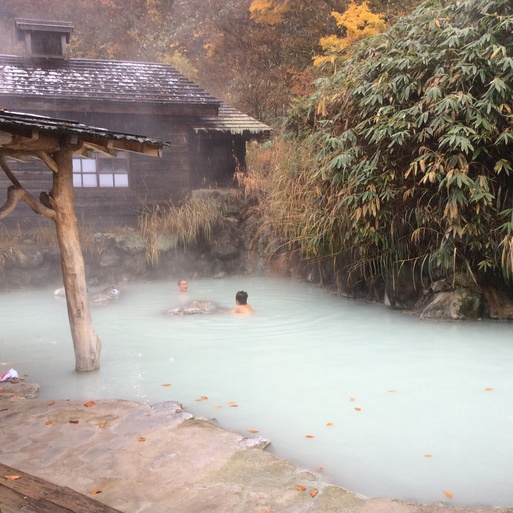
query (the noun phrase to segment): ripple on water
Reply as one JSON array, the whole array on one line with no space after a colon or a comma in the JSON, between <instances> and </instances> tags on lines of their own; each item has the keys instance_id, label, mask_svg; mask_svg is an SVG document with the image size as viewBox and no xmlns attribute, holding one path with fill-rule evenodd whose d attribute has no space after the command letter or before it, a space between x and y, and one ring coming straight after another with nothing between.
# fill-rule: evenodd
<instances>
[{"instance_id":1,"label":"ripple on water","mask_svg":"<svg viewBox=\"0 0 513 513\"><path fill-rule=\"evenodd\" d=\"M165 400L180 400L194 415L217 418L224 427L246 434L249 429L272 440L272 451L312 470L322 466L325 478L351 490L370 496L382 496L427 503L443 501L456 506L513 506L513 415L511 409L513 390L511 323L470 323L428 322L379 306L337 297L319 288L292 280L269 278L231 278L220 280L189 280L189 299L211 299L227 310L233 307L237 290L247 290L254 316L221 314L168 317L161 312L180 305L176 281L124 284L121 298L112 304L93 308L94 325L103 343L101 372L78 374L73 371L74 359L65 303L53 298L53 289L0 294L0 372L11 366L41 386L41 398L122 398L154 403Z\"/></svg>"}]
</instances>

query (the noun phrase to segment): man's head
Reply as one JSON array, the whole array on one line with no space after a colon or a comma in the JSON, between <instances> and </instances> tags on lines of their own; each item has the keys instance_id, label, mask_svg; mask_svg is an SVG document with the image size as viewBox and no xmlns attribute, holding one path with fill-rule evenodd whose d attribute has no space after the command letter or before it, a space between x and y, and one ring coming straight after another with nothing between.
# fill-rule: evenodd
<instances>
[{"instance_id":1,"label":"man's head","mask_svg":"<svg viewBox=\"0 0 513 513\"><path fill-rule=\"evenodd\" d=\"M178 281L178 287L180 292L187 292L188 288L188 284L186 280L184 279L182 279Z\"/></svg>"},{"instance_id":2,"label":"man's head","mask_svg":"<svg viewBox=\"0 0 513 513\"><path fill-rule=\"evenodd\" d=\"M236 302L241 305L247 304L247 300L248 296L247 292L243 291L238 291L236 294Z\"/></svg>"}]
</instances>

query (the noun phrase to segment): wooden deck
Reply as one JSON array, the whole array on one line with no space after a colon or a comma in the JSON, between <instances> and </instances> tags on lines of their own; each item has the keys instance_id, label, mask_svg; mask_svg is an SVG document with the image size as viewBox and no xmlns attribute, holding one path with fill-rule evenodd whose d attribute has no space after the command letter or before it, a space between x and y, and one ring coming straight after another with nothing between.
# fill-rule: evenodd
<instances>
[{"instance_id":1,"label":"wooden deck","mask_svg":"<svg viewBox=\"0 0 513 513\"><path fill-rule=\"evenodd\" d=\"M39 478L0 463L0 513L107 513L121 513L120 511L105 505L93 499L78 493L67 487L59 486ZM17 479L11 480L4 476L21 476Z\"/></svg>"}]
</instances>

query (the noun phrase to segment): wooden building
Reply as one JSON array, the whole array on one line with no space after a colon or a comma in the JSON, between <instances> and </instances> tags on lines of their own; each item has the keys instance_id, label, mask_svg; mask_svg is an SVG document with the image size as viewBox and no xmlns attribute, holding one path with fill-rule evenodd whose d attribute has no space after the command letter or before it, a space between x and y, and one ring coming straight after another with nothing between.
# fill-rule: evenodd
<instances>
[{"instance_id":1,"label":"wooden building","mask_svg":"<svg viewBox=\"0 0 513 513\"><path fill-rule=\"evenodd\" d=\"M142 205L181 201L192 189L222 186L231 182L235 169L245 167L246 141L267 139L271 134L270 128L208 93L166 64L154 63L66 58L66 46L74 30L70 23L17 19L15 25L17 37L25 42L25 56L0 55L0 108L79 122L86 125L104 127L113 132L139 134L168 143L160 159L120 152L113 158L98 152L74 160L74 178L76 211L80 219L87 224L129 224L135 221ZM37 160L21 163L10 163L25 188L35 194L48 190L51 185L51 172ZM27 209L20 208L10 216L18 223L34 216ZM8 180L0 174L0 192L9 185Z\"/></svg>"}]
</instances>

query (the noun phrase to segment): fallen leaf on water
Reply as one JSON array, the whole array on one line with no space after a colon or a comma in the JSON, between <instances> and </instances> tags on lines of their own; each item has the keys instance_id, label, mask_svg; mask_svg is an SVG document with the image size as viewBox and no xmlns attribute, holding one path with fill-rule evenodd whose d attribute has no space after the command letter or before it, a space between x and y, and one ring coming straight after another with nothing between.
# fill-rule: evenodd
<instances>
[{"instance_id":1,"label":"fallen leaf on water","mask_svg":"<svg viewBox=\"0 0 513 513\"><path fill-rule=\"evenodd\" d=\"M349 401L353 402L357 400L353 397L351 397L350 396Z\"/></svg>"},{"instance_id":2,"label":"fallen leaf on water","mask_svg":"<svg viewBox=\"0 0 513 513\"><path fill-rule=\"evenodd\" d=\"M450 499L454 498L453 497L453 494L449 491L444 491L445 496Z\"/></svg>"},{"instance_id":3,"label":"fallen leaf on water","mask_svg":"<svg viewBox=\"0 0 513 513\"><path fill-rule=\"evenodd\" d=\"M258 430L250 429L246 430L250 433L257 433L260 431Z\"/></svg>"},{"instance_id":4,"label":"fallen leaf on water","mask_svg":"<svg viewBox=\"0 0 513 513\"><path fill-rule=\"evenodd\" d=\"M83 406L87 407L91 407L96 405L97 404L93 401L89 401L83 404L85 405Z\"/></svg>"},{"instance_id":5,"label":"fallen leaf on water","mask_svg":"<svg viewBox=\"0 0 513 513\"><path fill-rule=\"evenodd\" d=\"M386 392L388 392L393 393L397 391L395 389L391 389Z\"/></svg>"},{"instance_id":6,"label":"fallen leaf on water","mask_svg":"<svg viewBox=\"0 0 513 513\"><path fill-rule=\"evenodd\" d=\"M96 489L89 490L89 493L92 494L97 494L102 493L102 490L97 489Z\"/></svg>"},{"instance_id":7,"label":"fallen leaf on water","mask_svg":"<svg viewBox=\"0 0 513 513\"><path fill-rule=\"evenodd\" d=\"M53 424L53 421L51 420L47 420L45 423L45 425L49 425Z\"/></svg>"},{"instance_id":8,"label":"fallen leaf on water","mask_svg":"<svg viewBox=\"0 0 513 513\"><path fill-rule=\"evenodd\" d=\"M311 497L315 497L318 493L318 490L317 489L313 489L310 493Z\"/></svg>"},{"instance_id":9,"label":"fallen leaf on water","mask_svg":"<svg viewBox=\"0 0 513 513\"><path fill-rule=\"evenodd\" d=\"M426 458L430 458L433 456L430 454L425 454L424 457Z\"/></svg>"},{"instance_id":10,"label":"fallen leaf on water","mask_svg":"<svg viewBox=\"0 0 513 513\"><path fill-rule=\"evenodd\" d=\"M306 486L300 485L295 485L295 487L294 488L299 491L303 491L306 490Z\"/></svg>"},{"instance_id":11,"label":"fallen leaf on water","mask_svg":"<svg viewBox=\"0 0 513 513\"><path fill-rule=\"evenodd\" d=\"M48 406L52 406L55 405L55 401L49 401L51 402L47 403Z\"/></svg>"},{"instance_id":12,"label":"fallen leaf on water","mask_svg":"<svg viewBox=\"0 0 513 513\"><path fill-rule=\"evenodd\" d=\"M20 479L22 477L19 475L4 475L4 477L6 480L10 480L12 481Z\"/></svg>"},{"instance_id":13,"label":"fallen leaf on water","mask_svg":"<svg viewBox=\"0 0 513 513\"><path fill-rule=\"evenodd\" d=\"M353 408L356 410L354 411L361 411L361 409L362 408L358 407Z\"/></svg>"},{"instance_id":14,"label":"fallen leaf on water","mask_svg":"<svg viewBox=\"0 0 513 513\"><path fill-rule=\"evenodd\" d=\"M234 408L238 408L239 406L236 404L231 404L230 407Z\"/></svg>"},{"instance_id":15,"label":"fallen leaf on water","mask_svg":"<svg viewBox=\"0 0 513 513\"><path fill-rule=\"evenodd\" d=\"M236 402L232 401L228 402L227 403L227 404L232 405L232 404L236 404Z\"/></svg>"},{"instance_id":16,"label":"fallen leaf on water","mask_svg":"<svg viewBox=\"0 0 513 513\"><path fill-rule=\"evenodd\" d=\"M68 422L72 424L78 424L79 422L79 420L77 419L70 419Z\"/></svg>"},{"instance_id":17,"label":"fallen leaf on water","mask_svg":"<svg viewBox=\"0 0 513 513\"><path fill-rule=\"evenodd\" d=\"M204 400L208 400L208 397L206 396L201 396L200 399Z\"/></svg>"},{"instance_id":18,"label":"fallen leaf on water","mask_svg":"<svg viewBox=\"0 0 513 513\"><path fill-rule=\"evenodd\" d=\"M166 387L173 386L169 383L164 383L166 384L162 384L161 386Z\"/></svg>"},{"instance_id":19,"label":"fallen leaf on water","mask_svg":"<svg viewBox=\"0 0 513 513\"><path fill-rule=\"evenodd\" d=\"M329 422L325 425L328 426L333 426L334 425L333 422Z\"/></svg>"},{"instance_id":20,"label":"fallen leaf on water","mask_svg":"<svg viewBox=\"0 0 513 513\"><path fill-rule=\"evenodd\" d=\"M314 436L312 435L306 435L305 438L314 438Z\"/></svg>"},{"instance_id":21,"label":"fallen leaf on water","mask_svg":"<svg viewBox=\"0 0 513 513\"><path fill-rule=\"evenodd\" d=\"M139 437L138 441L140 442L144 442L146 441L145 437Z\"/></svg>"},{"instance_id":22,"label":"fallen leaf on water","mask_svg":"<svg viewBox=\"0 0 513 513\"><path fill-rule=\"evenodd\" d=\"M220 405L215 405L214 408L222 408L222 406Z\"/></svg>"},{"instance_id":23,"label":"fallen leaf on water","mask_svg":"<svg viewBox=\"0 0 513 513\"><path fill-rule=\"evenodd\" d=\"M320 471L324 470L324 467L317 467L316 471L317 470Z\"/></svg>"},{"instance_id":24,"label":"fallen leaf on water","mask_svg":"<svg viewBox=\"0 0 513 513\"><path fill-rule=\"evenodd\" d=\"M492 391L495 389L491 387L487 387L486 389L485 387L485 391Z\"/></svg>"},{"instance_id":25,"label":"fallen leaf on water","mask_svg":"<svg viewBox=\"0 0 513 513\"><path fill-rule=\"evenodd\" d=\"M100 428L104 428L106 425L106 423L102 422L103 423L99 423L98 427Z\"/></svg>"}]
</instances>

